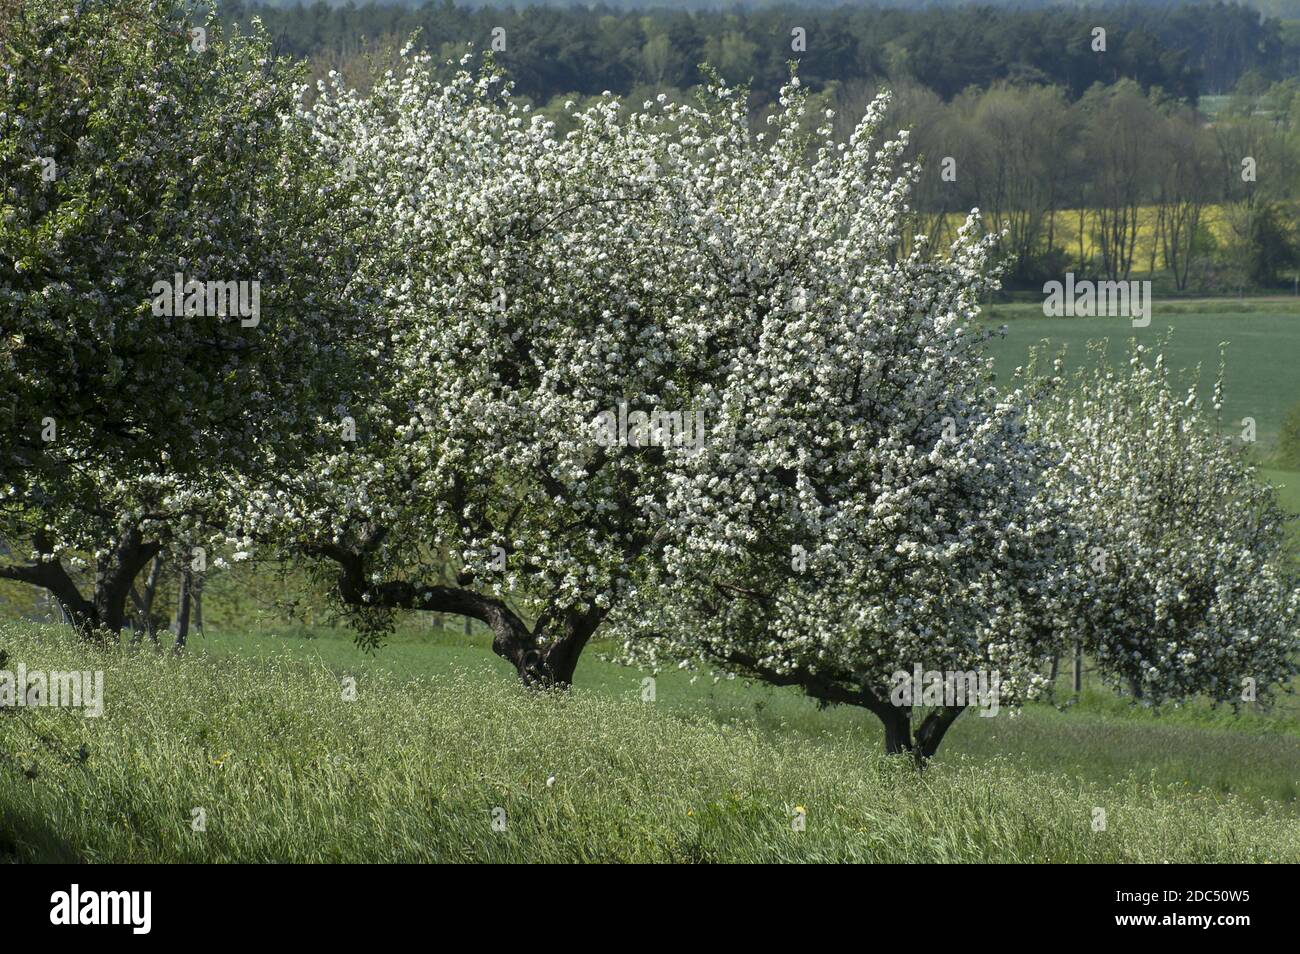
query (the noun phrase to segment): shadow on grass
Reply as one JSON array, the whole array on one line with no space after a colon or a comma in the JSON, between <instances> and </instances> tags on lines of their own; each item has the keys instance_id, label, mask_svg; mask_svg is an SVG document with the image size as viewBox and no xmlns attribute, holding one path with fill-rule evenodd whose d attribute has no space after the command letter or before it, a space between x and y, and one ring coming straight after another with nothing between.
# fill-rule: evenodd
<instances>
[{"instance_id":1,"label":"shadow on grass","mask_svg":"<svg viewBox=\"0 0 1300 954\"><path fill-rule=\"evenodd\" d=\"M69 843L45 819L37 819L0 806L0 864L25 863L52 863L59 864L82 863L85 859L76 848Z\"/></svg>"}]
</instances>

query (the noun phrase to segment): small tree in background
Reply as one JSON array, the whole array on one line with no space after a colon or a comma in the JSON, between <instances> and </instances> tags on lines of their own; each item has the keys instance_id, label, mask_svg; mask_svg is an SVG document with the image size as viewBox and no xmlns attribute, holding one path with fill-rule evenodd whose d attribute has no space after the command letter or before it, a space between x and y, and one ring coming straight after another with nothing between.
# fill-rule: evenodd
<instances>
[{"instance_id":1,"label":"small tree in background","mask_svg":"<svg viewBox=\"0 0 1300 954\"><path fill-rule=\"evenodd\" d=\"M1027 419L1033 434L1062 448L1061 462L1046 474L1051 493L1064 505L1081 533L1081 549L1072 565L1081 569L1071 627L1102 676L1150 705L1202 696L1235 705L1266 698L1296 671L1297 627L1300 622L1300 582L1287 559L1287 514L1279 507L1274 490L1258 481L1246 447L1220 435L1223 377L1221 366L1209 410L1196 395L1195 380L1181 392L1159 353L1134 344L1127 364L1117 369L1106 364L1104 345L1096 345L1097 364L1067 379L1059 373L1031 404Z\"/></svg>"},{"instance_id":2,"label":"small tree in background","mask_svg":"<svg viewBox=\"0 0 1300 954\"><path fill-rule=\"evenodd\" d=\"M1293 229L1285 219L1285 213L1277 203L1264 203L1257 211L1252 221L1249 242L1249 278L1254 285L1261 288L1273 288L1300 263L1300 251L1297 247L1297 238Z\"/></svg>"}]
</instances>

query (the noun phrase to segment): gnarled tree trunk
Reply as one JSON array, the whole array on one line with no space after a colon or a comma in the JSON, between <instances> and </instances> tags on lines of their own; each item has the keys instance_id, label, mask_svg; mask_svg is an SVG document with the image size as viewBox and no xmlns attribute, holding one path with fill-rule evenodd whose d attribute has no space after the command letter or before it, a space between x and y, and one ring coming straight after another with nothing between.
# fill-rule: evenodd
<instances>
[{"instance_id":1,"label":"gnarled tree trunk","mask_svg":"<svg viewBox=\"0 0 1300 954\"><path fill-rule=\"evenodd\" d=\"M143 635L147 633L151 642L156 649L160 648L157 630L158 622L153 609L164 561L160 553L153 557L148 575L145 580L143 592L139 593L132 586L131 597L137 611L138 622L131 643L138 646L142 640Z\"/></svg>"},{"instance_id":2,"label":"gnarled tree trunk","mask_svg":"<svg viewBox=\"0 0 1300 954\"><path fill-rule=\"evenodd\" d=\"M888 755L910 755L920 769L934 756L946 733L965 707L957 705L932 708L913 733L912 724L912 706L895 706L892 701L877 694L865 680L856 680L850 673L826 674L802 669L778 670L765 665L756 657L739 652L732 652L719 659L734 669L750 673L772 685L798 687L811 697L824 703L850 705L865 708L877 717L884 727L884 748Z\"/></svg>"},{"instance_id":3,"label":"gnarled tree trunk","mask_svg":"<svg viewBox=\"0 0 1300 954\"><path fill-rule=\"evenodd\" d=\"M912 707L895 706L880 699L868 691L870 701L861 703L878 717L884 726L885 732L884 744L886 753L891 755L910 754L921 769L936 753L947 731L960 715L966 706L954 705L931 709L913 732Z\"/></svg>"},{"instance_id":4,"label":"gnarled tree trunk","mask_svg":"<svg viewBox=\"0 0 1300 954\"><path fill-rule=\"evenodd\" d=\"M357 607L376 607L455 614L484 623L493 634L492 647L494 653L513 664L523 685L536 688L566 688L571 685L580 655L593 634L608 614L608 610L593 607L584 612L568 609L553 615L545 614L531 627L502 600L457 586L438 585L422 586L404 580L373 584L367 579L362 556L339 547L321 546L316 550L339 565L338 594L344 603Z\"/></svg>"},{"instance_id":5,"label":"gnarled tree trunk","mask_svg":"<svg viewBox=\"0 0 1300 954\"><path fill-rule=\"evenodd\" d=\"M83 595L59 559L49 555L52 550L47 534L39 533L32 539L40 559L24 565L0 567L0 578L12 579L46 589L62 606L74 628L87 640L105 642L119 635L125 624L128 598L136 576L160 548L158 543L142 541L137 527L124 527L113 549L96 562L93 590L89 599Z\"/></svg>"}]
</instances>

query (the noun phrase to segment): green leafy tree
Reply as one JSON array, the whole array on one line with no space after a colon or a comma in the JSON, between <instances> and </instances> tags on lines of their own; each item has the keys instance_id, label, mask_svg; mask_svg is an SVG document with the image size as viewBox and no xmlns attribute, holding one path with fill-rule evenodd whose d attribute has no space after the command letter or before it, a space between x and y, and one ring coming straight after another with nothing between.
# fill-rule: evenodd
<instances>
[{"instance_id":1,"label":"green leafy tree","mask_svg":"<svg viewBox=\"0 0 1300 954\"><path fill-rule=\"evenodd\" d=\"M306 124L294 118L296 69L274 57L266 34L230 34L177 0L127 0L90 4L64 0L22 0L0 24L0 426L0 530L13 551L0 576L49 589L84 633L120 631L133 579L169 543L189 559L207 517L205 483L251 462L253 446L282 448L305 437L304 409L337 401L324 381L341 364L350 327L339 291L350 273L347 250L337 237L345 191L324 191L310 164Z\"/></svg>"}]
</instances>

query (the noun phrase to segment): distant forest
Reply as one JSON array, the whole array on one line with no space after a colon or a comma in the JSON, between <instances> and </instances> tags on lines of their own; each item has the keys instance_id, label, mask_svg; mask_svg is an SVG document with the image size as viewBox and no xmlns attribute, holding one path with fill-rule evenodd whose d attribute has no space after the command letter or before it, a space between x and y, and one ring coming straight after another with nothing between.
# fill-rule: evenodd
<instances>
[{"instance_id":1,"label":"distant forest","mask_svg":"<svg viewBox=\"0 0 1300 954\"><path fill-rule=\"evenodd\" d=\"M796 7L804 9L823 9L845 7L901 8L915 10L964 7L1002 8L1025 11L1059 7L1096 8L1114 5L1113 0L989 0L802 0L792 3L788 0L603 0L533 0L529 3L521 3L517 0L468 0L461 5L476 7L519 7L528 5L562 7L602 8L617 10L750 10L774 7ZM1267 16L1283 19L1300 17L1300 0L1243 0L1243 5ZM1146 0L1137 5L1156 10L1186 6L1186 0ZM297 5L298 0L268 0L265 6L284 7ZM423 5L417 0L394 0L394 5L412 7ZM329 0L327 5L333 7L347 6L350 0Z\"/></svg>"},{"instance_id":2,"label":"distant forest","mask_svg":"<svg viewBox=\"0 0 1300 954\"><path fill-rule=\"evenodd\" d=\"M1300 286L1300 29L1245 6L1218 3L1173 8L1134 4L1093 9L1058 6L1020 12L990 7L808 9L790 6L727 12L533 7L521 11L451 5L269 8L231 0L222 15L243 22L259 15L282 53L308 59L316 81L330 76L364 92L377 74L397 66L399 49L419 30L418 43L446 63L493 48L519 94L565 131L572 127L572 112L610 90L633 107L661 93L680 99L701 83L705 62L731 83L750 84L755 120L761 120L797 59L799 78L814 92L810 117L831 115L835 136L847 137L877 91L893 90L888 127L911 130L907 157L924 160L926 172L915 186L913 234L927 234L945 248L968 210L978 208L1006 234L1001 243L1009 262L1007 288L1034 288L1066 270L1115 280L1148 274L1163 294L1215 294ZM1105 50L1096 49L1096 28L1105 29Z\"/></svg>"},{"instance_id":3,"label":"distant forest","mask_svg":"<svg viewBox=\"0 0 1300 954\"><path fill-rule=\"evenodd\" d=\"M628 11L611 6L499 8L433 3L417 8L398 5L268 6L231 0L220 6L226 17L244 22L255 13L266 23L283 52L298 56L346 57L388 38L398 43L419 28L431 49L486 48L495 29L505 30L506 50L502 56L520 93L542 104L561 94L627 93L639 86L687 88L699 82L698 65L706 60L732 82L751 82L758 97L773 93L786 74L794 27L806 30L806 50L798 52L803 80L817 90L828 83L877 78L912 79L948 100L970 86L987 87L998 81L1057 85L1076 99L1094 84L1129 79L1194 104L1200 95L1229 92L1248 73L1272 81L1300 73L1300 25L1263 17L1251 7L1223 3L1176 6L1130 4L1086 9L1053 5L1028 11L988 6L933 6L922 9L852 6L831 9L792 5L722 12L663 9ZM1092 29L1106 28L1106 54L1092 51Z\"/></svg>"}]
</instances>

